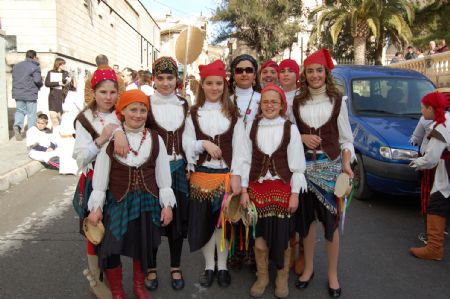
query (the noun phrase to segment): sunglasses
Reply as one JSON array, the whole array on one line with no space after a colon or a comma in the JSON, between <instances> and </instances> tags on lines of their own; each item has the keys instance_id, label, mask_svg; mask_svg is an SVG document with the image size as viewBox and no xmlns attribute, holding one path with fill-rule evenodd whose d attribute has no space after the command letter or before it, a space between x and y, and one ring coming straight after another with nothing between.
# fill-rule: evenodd
<instances>
[{"instance_id":1,"label":"sunglasses","mask_svg":"<svg viewBox=\"0 0 450 299\"><path fill-rule=\"evenodd\" d=\"M253 74L254 72L254 68L250 67L243 68L239 67L236 67L234 72L236 73L234 74L243 74L245 72L247 74Z\"/></svg>"}]
</instances>

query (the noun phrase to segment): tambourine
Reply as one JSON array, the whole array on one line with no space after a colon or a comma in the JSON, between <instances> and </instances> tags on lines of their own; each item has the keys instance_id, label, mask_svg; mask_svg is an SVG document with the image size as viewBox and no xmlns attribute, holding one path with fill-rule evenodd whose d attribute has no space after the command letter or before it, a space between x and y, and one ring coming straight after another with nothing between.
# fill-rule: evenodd
<instances>
[{"instance_id":1,"label":"tambourine","mask_svg":"<svg viewBox=\"0 0 450 299\"><path fill-rule=\"evenodd\" d=\"M352 180L349 176L349 175L345 173L340 173L342 174L339 174L336 180L335 188L334 193L338 198L341 198L345 196L349 196L351 192L352 188Z\"/></svg>"},{"instance_id":2,"label":"tambourine","mask_svg":"<svg viewBox=\"0 0 450 299\"><path fill-rule=\"evenodd\" d=\"M246 208L243 208L241 211L241 218L245 226L253 226L257 224L257 221L258 217L256 207L253 202L250 201Z\"/></svg>"},{"instance_id":3,"label":"tambourine","mask_svg":"<svg viewBox=\"0 0 450 299\"><path fill-rule=\"evenodd\" d=\"M223 214L224 218L226 221L230 221L234 223L236 223L240 220L242 207L240 201L240 197L239 195L235 195L230 198L226 204L225 209L224 207Z\"/></svg>"},{"instance_id":4,"label":"tambourine","mask_svg":"<svg viewBox=\"0 0 450 299\"><path fill-rule=\"evenodd\" d=\"M83 230L86 237L89 241L95 245L96 245L100 244L104 236L105 231L105 227L101 221L98 222L96 226L93 225L89 222L87 216L83 221Z\"/></svg>"}]
</instances>

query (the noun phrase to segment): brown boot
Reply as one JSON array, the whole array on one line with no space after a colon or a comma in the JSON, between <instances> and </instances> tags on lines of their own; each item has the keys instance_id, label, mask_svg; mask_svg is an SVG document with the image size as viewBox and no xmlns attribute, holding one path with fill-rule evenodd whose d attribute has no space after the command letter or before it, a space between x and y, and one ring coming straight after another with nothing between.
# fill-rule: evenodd
<instances>
[{"instance_id":1,"label":"brown boot","mask_svg":"<svg viewBox=\"0 0 450 299\"><path fill-rule=\"evenodd\" d=\"M298 243L298 241L296 237L296 235L295 234L292 238L291 236L290 243L289 241L291 250L289 266L290 268L294 267L294 265L296 261L296 247Z\"/></svg>"},{"instance_id":2,"label":"brown boot","mask_svg":"<svg viewBox=\"0 0 450 299\"><path fill-rule=\"evenodd\" d=\"M288 281L290 268L289 267L289 260L291 248L289 246L284 253L284 265L283 269L277 270L277 274L275 282L275 296L278 298L287 298L289 294Z\"/></svg>"},{"instance_id":3,"label":"brown boot","mask_svg":"<svg viewBox=\"0 0 450 299\"><path fill-rule=\"evenodd\" d=\"M443 249L444 233L446 218L441 216L429 214L427 216L427 232L428 242L425 247L417 248L410 248L410 253L418 258L430 260L442 260L443 256Z\"/></svg>"},{"instance_id":4,"label":"brown boot","mask_svg":"<svg viewBox=\"0 0 450 299\"><path fill-rule=\"evenodd\" d=\"M304 239L300 238L299 243L299 253L297 258L295 262L295 272L297 275L301 275L303 273L305 265L305 260L304 251L303 240Z\"/></svg>"},{"instance_id":5,"label":"brown boot","mask_svg":"<svg viewBox=\"0 0 450 299\"><path fill-rule=\"evenodd\" d=\"M88 253L87 257L88 265L88 269L85 270L84 273L90 284L91 290L97 298L102 299L111 299L112 295L110 289L105 283L105 281L100 281L100 274L101 272L98 265L98 255L89 255ZM107 278L105 274L104 280Z\"/></svg>"},{"instance_id":6,"label":"brown boot","mask_svg":"<svg viewBox=\"0 0 450 299\"><path fill-rule=\"evenodd\" d=\"M268 262L268 250L262 250L255 247L254 248L255 259L257 270L256 275L257 279L250 289L250 295L253 297L261 297L264 293L265 289L269 283Z\"/></svg>"}]
</instances>

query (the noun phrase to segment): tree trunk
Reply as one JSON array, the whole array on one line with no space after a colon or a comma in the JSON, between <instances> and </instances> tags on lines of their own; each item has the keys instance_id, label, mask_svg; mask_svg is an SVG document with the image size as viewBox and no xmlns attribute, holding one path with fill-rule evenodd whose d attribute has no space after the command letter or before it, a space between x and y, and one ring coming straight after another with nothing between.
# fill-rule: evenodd
<instances>
[{"instance_id":1,"label":"tree trunk","mask_svg":"<svg viewBox=\"0 0 450 299\"><path fill-rule=\"evenodd\" d=\"M354 63L358 65L364 65L365 63L366 42L366 38L357 36L358 37L354 37Z\"/></svg>"},{"instance_id":2,"label":"tree trunk","mask_svg":"<svg viewBox=\"0 0 450 299\"><path fill-rule=\"evenodd\" d=\"M383 50L384 46L382 42L380 40L377 44L375 51L375 65L383 65L382 58Z\"/></svg>"}]
</instances>

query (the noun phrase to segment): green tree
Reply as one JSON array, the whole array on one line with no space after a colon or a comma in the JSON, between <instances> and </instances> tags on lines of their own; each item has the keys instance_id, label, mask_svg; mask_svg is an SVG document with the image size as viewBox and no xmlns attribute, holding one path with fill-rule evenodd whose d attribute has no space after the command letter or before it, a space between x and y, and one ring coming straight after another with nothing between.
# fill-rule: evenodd
<instances>
[{"instance_id":1,"label":"green tree","mask_svg":"<svg viewBox=\"0 0 450 299\"><path fill-rule=\"evenodd\" d=\"M214 22L220 22L222 27L215 38L215 42L221 42L231 37L235 37L244 42L258 53L258 58L262 61L269 59L275 56L285 49L291 47L292 44L297 41L297 33L302 29L297 18L302 14L302 2L297 0L225 0L221 4L217 9L211 19Z\"/></svg>"},{"instance_id":2,"label":"green tree","mask_svg":"<svg viewBox=\"0 0 450 299\"><path fill-rule=\"evenodd\" d=\"M318 37L323 28L329 31L333 44L337 43L339 36L343 34L343 30L350 30L351 37L353 38L353 47L355 64L365 64L366 50L366 43L370 35L374 36L377 46L378 51L378 44L382 49L388 34L393 41L407 41L411 34L409 24L412 20L414 16L414 11L408 0L341 0L332 5L322 6L312 11L309 17L311 19L318 18L311 33L310 43L313 43ZM381 53L376 50L374 55L379 57L379 62L381 62Z\"/></svg>"},{"instance_id":3,"label":"green tree","mask_svg":"<svg viewBox=\"0 0 450 299\"><path fill-rule=\"evenodd\" d=\"M416 10L416 17L412 27L413 37L412 41L415 46L423 48L426 55L429 42L433 40L436 41L440 39L445 39L449 44L450 40L450 18L450 0L436 0L432 1L429 1L427 5L421 8L417 7Z\"/></svg>"}]
</instances>

